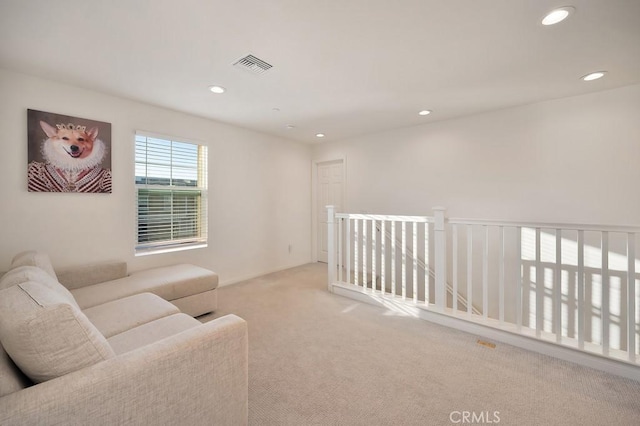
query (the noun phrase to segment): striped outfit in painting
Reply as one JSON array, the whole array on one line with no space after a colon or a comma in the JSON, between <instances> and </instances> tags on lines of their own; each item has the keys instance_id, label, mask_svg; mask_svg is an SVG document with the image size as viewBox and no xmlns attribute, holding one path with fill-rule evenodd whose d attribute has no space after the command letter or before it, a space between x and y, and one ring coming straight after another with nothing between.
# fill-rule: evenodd
<instances>
[{"instance_id":1,"label":"striped outfit in painting","mask_svg":"<svg viewBox=\"0 0 640 426\"><path fill-rule=\"evenodd\" d=\"M93 193L112 193L112 184L111 171L100 167L96 167L77 171L73 171L58 169L51 164L33 161L28 165L28 190L31 192L70 192Z\"/></svg>"}]
</instances>

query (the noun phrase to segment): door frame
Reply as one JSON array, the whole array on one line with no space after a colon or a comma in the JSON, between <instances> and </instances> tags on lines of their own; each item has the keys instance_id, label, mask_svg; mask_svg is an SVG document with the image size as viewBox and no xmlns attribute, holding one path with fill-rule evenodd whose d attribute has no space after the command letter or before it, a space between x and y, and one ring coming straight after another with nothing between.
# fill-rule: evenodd
<instances>
[{"instance_id":1,"label":"door frame","mask_svg":"<svg viewBox=\"0 0 640 426\"><path fill-rule=\"evenodd\" d=\"M346 186L347 180L346 169L347 160L346 156L333 156L331 157L324 157L312 160L312 171L311 190L312 194L311 199L312 204L311 209L312 214L311 223L312 227L311 238L311 258L312 262L318 262L318 250L317 246L318 242L318 223L319 225L317 210L317 198L318 180L317 176L318 172L318 166L324 163L337 162L342 162L343 181L342 183L343 189L342 193L343 197L343 208L345 208L347 199Z\"/></svg>"}]
</instances>

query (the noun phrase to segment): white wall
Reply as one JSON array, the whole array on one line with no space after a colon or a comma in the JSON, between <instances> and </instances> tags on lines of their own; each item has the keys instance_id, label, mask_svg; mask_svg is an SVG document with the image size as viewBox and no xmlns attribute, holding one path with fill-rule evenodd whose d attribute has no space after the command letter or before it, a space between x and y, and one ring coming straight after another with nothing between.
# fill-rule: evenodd
<instances>
[{"instance_id":1,"label":"white wall","mask_svg":"<svg viewBox=\"0 0 640 426\"><path fill-rule=\"evenodd\" d=\"M55 266L68 266L94 261L116 259L128 261L131 270L186 261L216 270L224 283L308 262L310 258L310 147L178 112L11 72L0 70L0 126L2 130L0 164L2 205L0 209L0 270L6 270L13 255L21 250L36 249L48 251ZM209 248L140 257L134 257L136 230L133 150L135 129L201 142L209 146ZM26 183L27 147L27 108L98 120L112 123L112 154L113 194L70 194L28 193ZM292 254L287 250L290 243L293 247Z\"/></svg>"},{"instance_id":2,"label":"white wall","mask_svg":"<svg viewBox=\"0 0 640 426\"><path fill-rule=\"evenodd\" d=\"M314 158L347 157L347 187L346 208L351 212L367 211L373 213L402 214L431 214L432 206L445 205L450 217L612 224L640 224L640 198L638 190L640 183L640 85L502 110L469 117L438 122L334 143L319 144L314 147ZM425 122L437 118L437 109L431 118L425 118Z\"/></svg>"}]
</instances>

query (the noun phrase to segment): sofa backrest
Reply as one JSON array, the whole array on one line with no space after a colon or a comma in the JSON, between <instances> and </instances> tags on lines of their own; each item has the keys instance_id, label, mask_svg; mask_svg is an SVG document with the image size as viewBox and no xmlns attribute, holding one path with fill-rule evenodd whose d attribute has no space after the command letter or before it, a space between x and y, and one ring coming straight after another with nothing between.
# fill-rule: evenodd
<instances>
[{"instance_id":1,"label":"sofa backrest","mask_svg":"<svg viewBox=\"0 0 640 426\"><path fill-rule=\"evenodd\" d=\"M29 281L39 282L53 291L58 294L67 302L78 307L76 301L70 291L47 273L38 267L32 266L20 266L12 269L1 277L0 282L0 290L19 284Z\"/></svg>"},{"instance_id":2,"label":"sofa backrest","mask_svg":"<svg viewBox=\"0 0 640 426\"><path fill-rule=\"evenodd\" d=\"M91 285L123 278L127 276L127 266L126 262L118 261L109 261L111 262L95 263L82 266L77 266L58 269L56 271L58 281L68 289L71 290Z\"/></svg>"},{"instance_id":3,"label":"sofa backrest","mask_svg":"<svg viewBox=\"0 0 640 426\"><path fill-rule=\"evenodd\" d=\"M57 281L51 273L35 265L37 264L49 268L48 256L41 253L33 252L25 252L18 255L14 258L13 267L11 270L3 274L0 279L0 290L14 286L29 281L36 281L41 283L60 295L60 297L69 303L77 306L75 300L69 291ZM0 397L18 391L34 384L17 366L9 356L0 342Z\"/></svg>"},{"instance_id":4,"label":"sofa backrest","mask_svg":"<svg viewBox=\"0 0 640 426\"><path fill-rule=\"evenodd\" d=\"M17 254L13 259L11 265L11 269L21 266L34 266L39 268L43 270L53 278L57 280L56 274L49 257L46 253L37 251L27 251Z\"/></svg>"},{"instance_id":5,"label":"sofa backrest","mask_svg":"<svg viewBox=\"0 0 640 426\"><path fill-rule=\"evenodd\" d=\"M66 301L64 297L38 282L29 281L0 290L0 341L11 358L20 369L26 375L35 383L46 381L97 363L116 356L104 337L78 308Z\"/></svg>"},{"instance_id":6,"label":"sofa backrest","mask_svg":"<svg viewBox=\"0 0 640 426\"><path fill-rule=\"evenodd\" d=\"M81 311L69 290L59 282L47 255L41 252L28 251L16 255L12 262L12 269L0 277L0 397L30 386L35 382L40 382L114 356L113 352L104 338L95 328Z\"/></svg>"}]
</instances>

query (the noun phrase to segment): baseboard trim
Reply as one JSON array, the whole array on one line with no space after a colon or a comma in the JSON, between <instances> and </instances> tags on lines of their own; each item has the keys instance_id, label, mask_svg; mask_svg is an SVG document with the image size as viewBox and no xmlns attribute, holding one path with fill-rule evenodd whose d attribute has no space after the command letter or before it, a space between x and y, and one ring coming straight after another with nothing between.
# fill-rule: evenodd
<instances>
[{"instance_id":1,"label":"baseboard trim","mask_svg":"<svg viewBox=\"0 0 640 426\"><path fill-rule=\"evenodd\" d=\"M473 322L443 313L430 310L420 306L413 306L409 303L381 297L380 293L364 292L360 289L354 289L335 283L332 287L333 293L379 307L392 308L396 306L401 306L404 313L426 321L452 328L489 339L577 364L633 380L640 381L640 366L622 361L604 357L600 355L545 341L512 332Z\"/></svg>"},{"instance_id":2,"label":"baseboard trim","mask_svg":"<svg viewBox=\"0 0 640 426\"><path fill-rule=\"evenodd\" d=\"M260 272L251 274L244 276L236 277L228 280L224 280L219 282L218 287L222 287L239 283L248 280L260 277L266 275L290 269L311 263L310 261L303 261L305 262L293 264L270 270Z\"/></svg>"}]
</instances>

